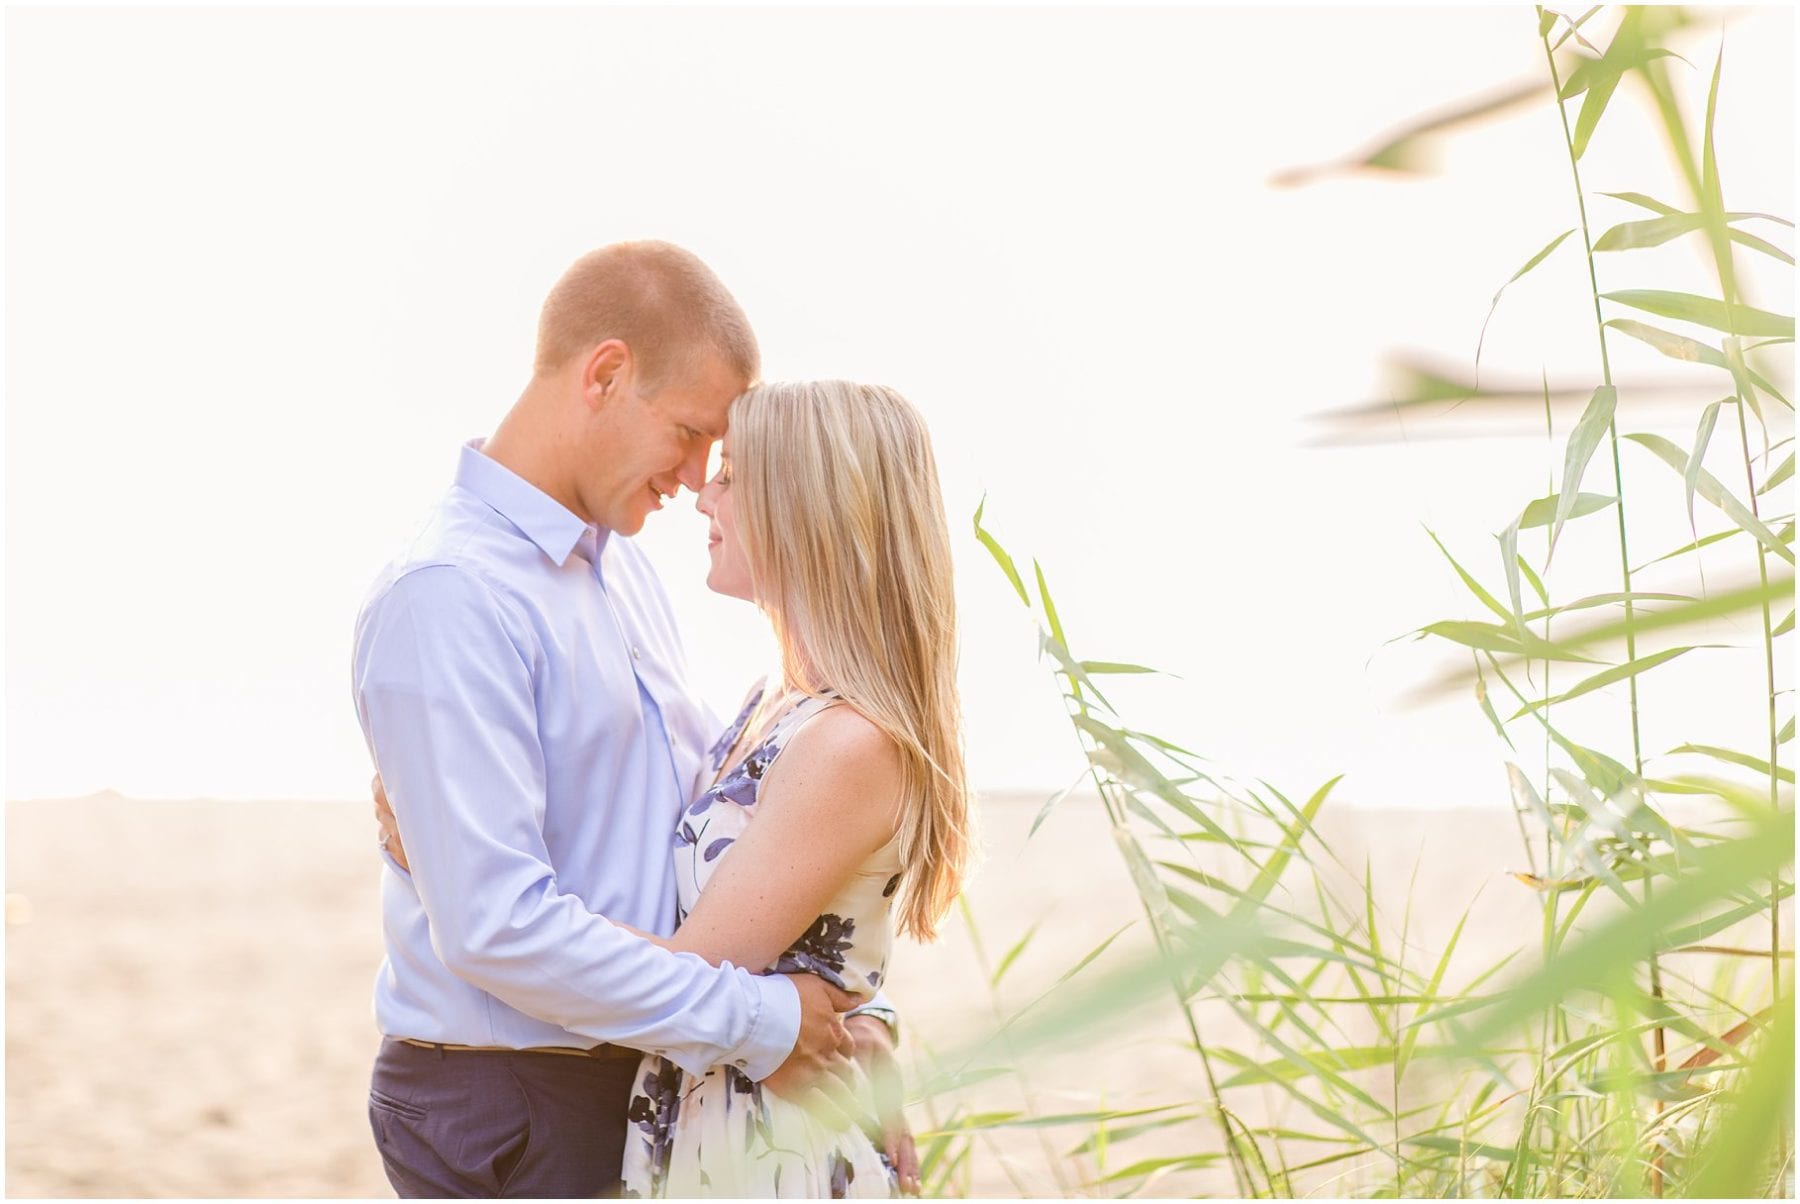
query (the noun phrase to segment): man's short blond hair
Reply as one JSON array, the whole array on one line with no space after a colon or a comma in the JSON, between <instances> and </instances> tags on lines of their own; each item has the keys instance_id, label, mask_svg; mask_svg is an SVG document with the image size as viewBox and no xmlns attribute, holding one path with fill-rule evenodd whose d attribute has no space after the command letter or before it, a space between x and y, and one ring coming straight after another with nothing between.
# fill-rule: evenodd
<instances>
[{"instance_id":1,"label":"man's short blond hair","mask_svg":"<svg viewBox=\"0 0 1800 1204\"><path fill-rule=\"evenodd\" d=\"M640 381L646 390L692 379L709 353L717 355L750 385L760 376L760 354L756 338L742 309L717 276L696 255L667 242L646 240L611 244L585 254L566 271L549 293L540 314L534 371L539 377L559 370L573 358L612 338L626 343L635 358Z\"/></svg>"}]
</instances>

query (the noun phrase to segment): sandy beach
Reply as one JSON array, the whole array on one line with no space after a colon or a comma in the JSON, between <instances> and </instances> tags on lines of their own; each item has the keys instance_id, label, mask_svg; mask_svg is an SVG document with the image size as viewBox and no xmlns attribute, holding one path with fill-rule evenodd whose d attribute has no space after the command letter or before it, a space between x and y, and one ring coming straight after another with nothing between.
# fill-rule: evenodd
<instances>
[{"instance_id":1,"label":"sandy beach","mask_svg":"<svg viewBox=\"0 0 1800 1204\"><path fill-rule=\"evenodd\" d=\"M102 796L6 805L6 1193L26 1197L391 1196L370 1140L363 1106L370 1061L377 1045L369 989L381 955L375 899L379 872L366 803L145 802ZM1034 922L1042 927L1002 982L1002 1007L1018 1009L1088 949L1141 915L1097 805L1072 797L1028 843L1024 838L1042 798L988 798L982 809L987 858L968 894L989 959L997 961ZM1535 904L1504 872L1518 867L1515 821L1506 811L1410 813L1328 808L1322 829L1344 860L1359 867L1367 852L1382 893L1399 899L1418 862L1417 897L1439 903L1413 916L1418 944L1434 950L1478 889L1482 897L1464 945L1471 968L1534 923ZM1168 1053L1179 1032L1159 1013L1134 1030L1034 1064L1030 1089L1043 1113L1181 1099L1197 1073L1191 1058ZM994 1017L981 960L966 926L953 915L939 944L897 952L890 988L906 1017L909 1056L953 1046ZM969 1188L974 1195L1051 1194L1070 1188L1045 1174L1045 1150L1066 1150L1086 1134L1079 1129L999 1132L981 1150ZM1203 1138L1190 1126L1129 1146L1129 1157L1193 1149ZM1020 1107L1018 1083L986 1083L969 1098L983 1107ZM1139 924L1106 957L1125 956L1142 938Z\"/></svg>"}]
</instances>

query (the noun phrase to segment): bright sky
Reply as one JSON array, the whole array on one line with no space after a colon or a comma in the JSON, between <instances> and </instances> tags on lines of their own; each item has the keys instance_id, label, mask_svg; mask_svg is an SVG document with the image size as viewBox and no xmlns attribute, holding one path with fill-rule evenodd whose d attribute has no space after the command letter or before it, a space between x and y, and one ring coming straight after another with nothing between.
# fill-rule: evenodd
<instances>
[{"instance_id":1,"label":"bright sky","mask_svg":"<svg viewBox=\"0 0 1800 1204\"><path fill-rule=\"evenodd\" d=\"M1143 662L1181 675L1119 690L1134 720L1248 776L1303 794L1340 771L1351 802L1431 806L1504 801L1503 750L1469 699L1404 711L1398 697L1450 661L1440 651L1383 642L1434 619L1474 616L1422 524L1495 582L1494 534L1543 486L1551 452L1527 422L1474 437L1318 448L1308 414L1382 397L1384 355L1410 349L1467 366L1493 290L1575 216L1561 131L1547 103L1516 111L1445 144L1441 174L1410 180L1334 177L1291 191L1267 183L1281 169L1345 155L1414 115L1543 71L1532 11L1520 8L1390 9L8 9L6 16L6 794L362 798L369 767L349 699L349 638L362 591L449 480L461 440L489 431L523 385L540 298L576 254L620 237L664 237L698 251L734 290L760 333L768 377L850 376L898 386L933 424L957 547L970 763L980 787L1057 789L1081 764L1023 610L969 532L984 492L989 526L1022 560L1042 560L1078 656ZM1719 143L1728 207L1793 215L1794 16L1773 7L1738 14L1726 36ZM771 651L757 612L704 591L705 527L684 497L642 536L676 600L698 685L725 711ZM1496 378L1599 383L1584 267L1573 239L1502 302L1483 359ZM1757 653L1649 679L1647 747L1754 741ZM1588 188L1685 199L1629 84L1582 162ZM1614 351L1621 378L1694 380L1690 401L1624 409L1626 425L1686 443L1718 384L1632 345ZM1605 261L1602 287L1713 288L1692 242ZM1607 525L1572 531L1555 582L1564 597L1617 586ZM1644 556L1687 538L1666 468L1636 457ZM1690 36L1675 74L1698 113L1721 29ZM1598 699L1591 739L1621 749L1620 691ZM1791 313L1791 276L1751 275L1758 302ZM1602 200L1597 229L1634 212Z\"/></svg>"}]
</instances>

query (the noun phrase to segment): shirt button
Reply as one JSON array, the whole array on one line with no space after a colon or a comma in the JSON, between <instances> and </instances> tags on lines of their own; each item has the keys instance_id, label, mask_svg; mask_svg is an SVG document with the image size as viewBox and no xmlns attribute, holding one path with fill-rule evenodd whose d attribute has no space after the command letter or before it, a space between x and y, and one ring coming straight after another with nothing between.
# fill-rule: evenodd
<instances>
[{"instance_id":1,"label":"shirt button","mask_svg":"<svg viewBox=\"0 0 1800 1204\"><path fill-rule=\"evenodd\" d=\"M743 1059L740 1059L735 1061L736 1066L741 1069L747 1069L747 1061Z\"/></svg>"},{"instance_id":2,"label":"shirt button","mask_svg":"<svg viewBox=\"0 0 1800 1204\"><path fill-rule=\"evenodd\" d=\"M642 655L641 648L637 645L633 644L631 648L631 654L634 659L641 659Z\"/></svg>"}]
</instances>

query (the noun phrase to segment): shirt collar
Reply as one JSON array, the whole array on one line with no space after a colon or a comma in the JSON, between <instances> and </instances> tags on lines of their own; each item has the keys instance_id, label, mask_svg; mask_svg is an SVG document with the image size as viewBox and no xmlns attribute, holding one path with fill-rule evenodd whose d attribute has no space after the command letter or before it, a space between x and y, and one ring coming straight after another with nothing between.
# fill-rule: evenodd
<instances>
[{"instance_id":1,"label":"shirt collar","mask_svg":"<svg viewBox=\"0 0 1800 1204\"><path fill-rule=\"evenodd\" d=\"M512 523L560 568L578 547L595 564L610 531L587 523L536 486L483 453L484 439L474 439L465 444L461 450L455 482Z\"/></svg>"}]
</instances>

